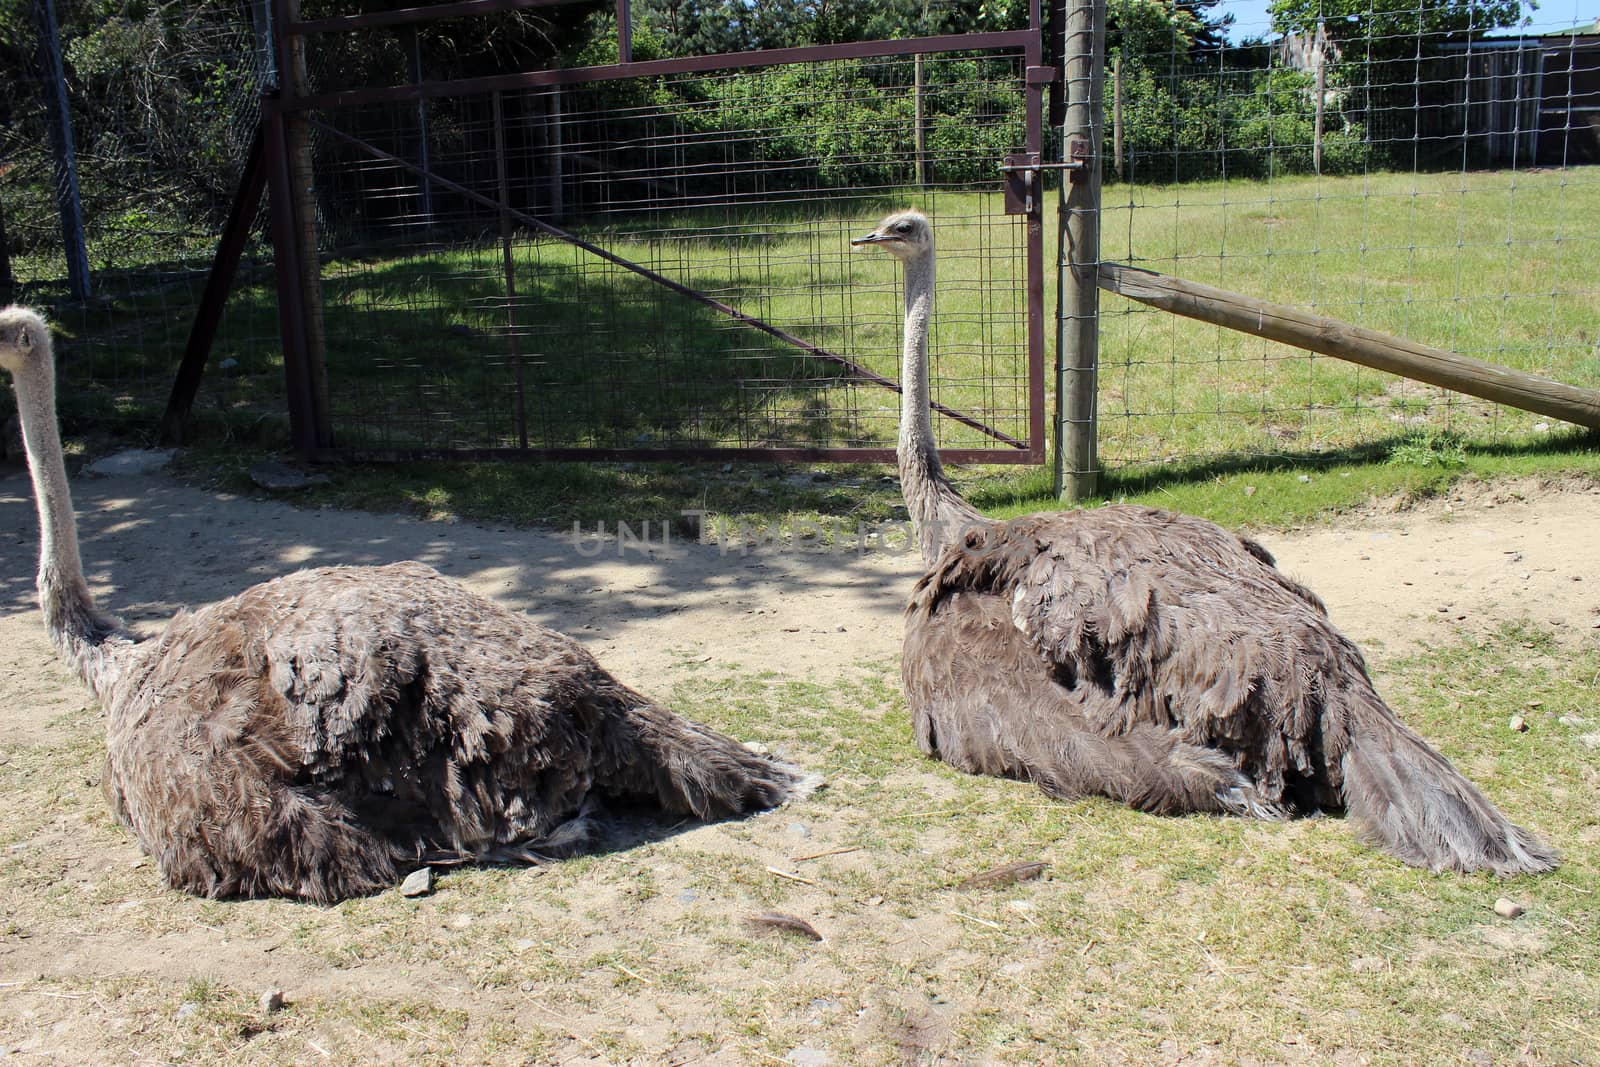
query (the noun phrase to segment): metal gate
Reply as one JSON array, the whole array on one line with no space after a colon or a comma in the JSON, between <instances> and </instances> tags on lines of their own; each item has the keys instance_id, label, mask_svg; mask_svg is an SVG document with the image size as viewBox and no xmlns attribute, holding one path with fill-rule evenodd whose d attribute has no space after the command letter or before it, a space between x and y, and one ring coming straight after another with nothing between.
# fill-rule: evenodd
<instances>
[{"instance_id":1,"label":"metal gate","mask_svg":"<svg viewBox=\"0 0 1600 1067\"><path fill-rule=\"evenodd\" d=\"M1026 30L646 61L631 58L627 0L618 3L618 63L431 82L415 63L405 85L340 85L331 38L392 30L448 15L479 17L528 5L528 0L490 0L303 22L292 0L277 0L275 32L282 69L281 93L264 121L292 431L300 452L316 459L415 458L890 460L896 432L901 303L899 270L888 256L852 253L848 241L890 210L913 203L930 213L938 233L940 290L930 352L936 431L951 462L1036 463L1044 461L1043 242L1039 172L1026 169L1042 159L1043 91L1055 73L1042 65L1038 3Z\"/></svg>"}]
</instances>

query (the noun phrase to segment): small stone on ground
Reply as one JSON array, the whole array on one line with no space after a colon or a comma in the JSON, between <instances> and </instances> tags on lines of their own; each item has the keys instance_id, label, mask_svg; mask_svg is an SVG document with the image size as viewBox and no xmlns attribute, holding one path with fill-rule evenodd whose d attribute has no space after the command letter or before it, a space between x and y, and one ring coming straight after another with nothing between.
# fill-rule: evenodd
<instances>
[{"instance_id":1,"label":"small stone on ground","mask_svg":"<svg viewBox=\"0 0 1600 1067\"><path fill-rule=\"evenodd\" d=\"M430 867L423 867L411 873L401 884L400 891L403 896L410 897L418 897L428 895L433 889L433 874Z\"/></svg>"},{"instance_id":2,"label":"small stone on ground","mask_svg":"<svg viewBox=\"0 0 1600 1067\"><path fill-rule=\"evenodd\" d=\"M262 1012L267 1015L281 1010L284 1004L284 992L280 989L270 989L260 994L259 1003Z\"/></svg>"},{"instance_id":3,"label":"small stone on ground","mask_svg":"<svg viewBox=\"0 0 1600 1067\"><path fill-rule=\"evenodd\" d=\"M1508 898L1502 897L1495 900L1494 909L1497 914L1508 919L1514 919L1525 913L1526 909L1523 905Z\"/></svg>"},{"instance_id":4,"label":"small stone on ground","mask_svg":"<svg viewBox=\"0 0 1600 1067\"><path fill-rule=\"evenodd\" d=\"M324 484L331 480L325 475L309 475L275 460L265 460L252 465L249 471L249 476L254 484L269 491L288 491L304 489L312 485Z\"/></svg>"},{"instance_id":5,"label":"small stone on ground","mask_svg":"<svg viewBox=\"0 0 1600 1067\"><path fill-rule=\"evenodd\" d=\"M135 475L149 473L166 466L175 452L171 449L150 450L146 449L132 449L105 456L89 464L86 468L88 473L103 476Z\"/></svg>"}]
</instances>

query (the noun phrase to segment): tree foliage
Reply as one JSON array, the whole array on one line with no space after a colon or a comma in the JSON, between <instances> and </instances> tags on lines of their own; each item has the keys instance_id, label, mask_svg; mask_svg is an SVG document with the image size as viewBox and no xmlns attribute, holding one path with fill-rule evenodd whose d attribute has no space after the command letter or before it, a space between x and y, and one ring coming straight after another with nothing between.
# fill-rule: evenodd
<instances>
[{"instance_id":1,"label":"tree foliage","mask_svg":"<svg viewBox=\"0 0 1600 1067\"><path fill-rule=\"evenodd\" d=\"M1282 32L1306 34L1314 32L1319 22L1350 59L1365 57L1377 60L1415 56L1433 46L1477 36L1494 29L1515 26L1534 5L1526 0L1272 0L1269 6L1274 28Z\"/></svg>"},{"instance_id":2,"label":"tree foliage","mask_svg":"<svg viewBox=\"0 0 1600 1067\"><path fill-rule=\"evenodd\" d=\"M235 0L54 0L93 268L99 269L168 254L208 241L229 208L271 62L250 19L254 5ZM319 88L409 82L419 59L423 76L433 79L544 66L582 34L591 10L604 5L593 3L507 13L488 18L447 20L422 28L318 36L309 65ZM47 99L31 0L0 0L0 145L0 184L9 250L16 255L47 251L58 243L50 149L44 120ZM304 17L411 6L411 0L306 0Z\"/></svg>"},{"instance_id":3,"label":"tree foliage","mask_svg":"<svg viewBox=\"0 0 1600 1067\"><path fill-rule=\"evenodd\" d=\"M250 134L267 61L250 16L258 6L237 0L55 0L78 150L79 173L95 269L204 246L226 213ZM1130 147L1149 166L1162 157L1172 177L1300 165L1311 113L1308 90L1288 74L1236 70L1250 53L1221 47L1230 20L1218 0L1109 0L1108 52L1122 61ZM814 161L825 180L907 181L907 151L889 144L882 131L906 129L913 104L903 73L865 61L793 70L750 70L704 84L621 82L592 89L617 98L610 115L657 102L652 93L699 94L707 120L768 132L749 150ZM312 41L311 76L320 90L550 67L615 62L617 25L610 0L593 0L374 32L320 35ZM1029 0L635 0L634 55L640 59L1026 27ZM59 242L31 0L0 0L0 120L0 194L13 257ZM927 66L924 128L930 158L986 160L1021 145L1022 98L986 60L945 58ZM1510 23L1524 10L1521 0L1274 0L1273 13L1283 28L1300 28L1331 15L1330 32L1347 41L1361 34L1397 41L1419 33L1464 34ZM416 0L303 0L304 17L408 6ZM1338 159L1354 158L1360 128L1335 122ZM474 136L466 125L450 136Z\"/></svg>"},{"instance_id":4,"label":"tree foliage","mask_svg":"<svg viewBox=\"0 0 1600 1067\"><path fill-rule=\"evenodd\" d=\"M1028 25L1028 0L784 0L753 3L748 0L642 0L634 5L635 18L659 40L666 56L732 53L760 49L814 45L856 40L888 39L1018 28Z\"/></svg>"}]
</instances>

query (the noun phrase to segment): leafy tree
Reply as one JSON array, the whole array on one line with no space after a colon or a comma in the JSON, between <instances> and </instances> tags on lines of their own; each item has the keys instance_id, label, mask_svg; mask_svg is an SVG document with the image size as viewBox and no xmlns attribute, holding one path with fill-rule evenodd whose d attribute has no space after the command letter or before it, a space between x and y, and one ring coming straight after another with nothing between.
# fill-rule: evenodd
<instances>
[{"instance_id":1,"label":"leafy tree","mask_svg":"<svg viewBox=\"0 0 1600 1067\"><path fill-rule=\"evenodd\" d=\"M1028 20L1029 0L773 0L642 0L634 6L635 18L660 39L669 55L712 54L852 41L973 32L1026 27ZM1194 0L1208 7L1220 0Z\"/></svg>"},{"instance_id":2,"label":"leafy tree","mask_svg":"<svg viewBox=\"0 0 1600 1067\"><path fill-rule=\"evenodd\" d=\"M1528 0L1272 0L1269 9L1275 29L1290 33L1312 33L1320 20L1329 36L1343 49L1347 57L1363 56L1377 60L1413 57L1426 45L1469 39L1494 29L1517 25L1534 4Z\"/></svg>"}]
</instances>

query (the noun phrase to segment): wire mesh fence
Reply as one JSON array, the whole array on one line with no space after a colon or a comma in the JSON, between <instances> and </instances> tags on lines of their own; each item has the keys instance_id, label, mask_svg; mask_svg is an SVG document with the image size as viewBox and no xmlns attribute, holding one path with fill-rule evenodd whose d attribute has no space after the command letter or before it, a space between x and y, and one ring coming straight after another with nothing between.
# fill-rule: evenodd
<instances>
[{"instance_id":1,"label":"wire mesh fence","mask_svg":"<svg viewBox=\"0 0 1600 1067\"><path fill-rule=\"evenodd\" d=\"M1592 313L1600 300L1600 224L1600 25L1576 4L1543 4L1530 18L1520 4L1437 4L1421 0L1291 0L1274 4L1270 23L1260 4L1227 1L1189 17L1136 0L1111 0L1102 256L1283 304L1576 385L1600 386L1600 357ZM1532 439L1551 429L1548 420L1101 295L1100 454L1107 470L1175 463L1211 465L1271 456L1321 456L1421 442L1431 446Z\"/></svg>"},{"instance_id":2,"label":"wire mesh fence","mask_svg":"<svg viewBox=\"0 0 1600 1067\"><path fill-rule=\"evenodd\" d=\"M247 6L156 4L138 16L111 15L69 1L55 4L62 80L49 77L49 45L38 16L48 6L37 0L13 8L22 18L8 22L0 39L7 73L0 86L0 298L42 305L72 342L63 348L61 404L64 415L150 430L160 415L257 119L260 95L271 73L259 26ZM238 404L257 391L281 413L281 390L271 378L268 353L277 350L269 277L259 267L269 253L257 239L241 274L241 286L215 353L215 363L232 360L204 396L207 411ZM63 208L63 152L51 116L68 116L82 237ZM79 248L88 266L87 293L74 293L69 258ZM245 373L246 362L256 366L260 379Z\"/></svg>"},{"instance_id":3,"label":"wire mesh fence","mask_svg":"<svg viewBox=\"0 0 1600 1067\"><path fill-rule=\"evenodd\" d=\"M808 60L779 66L700 70L375 102L359 93L313 110L329 406L335 447L344 450L644 450L658 454L727 450L892 448L896 432L900 310L898 267L888 257L853 254L848 241L890 209L918 204L939 226L941 289L931 355L934 400L960 416L937 419L942 446L1024 455L1044 398L1031 388L1029 340L1027 217L1004 214L1000 160L1029 142L1022 52L991 51ZM324 75L314 92L337 92L337 77Z\"/></svg>"},{"instance_id":4,"label":"wire mesh fence","mask_svg":"<svg viewBox=\"0 0 1600 1067\"><path fill-rule=\"evenodd\" d=\"M887 209L914 202L934 215L940 241L940 298L933 347L935 399L964 417L935 419L944 446L1037 459L1030 337L1046 307L1029 307L1029 227L1002 207L997 161L1030 140L1030 44L971 51L954 46L760 66L508 83L440 96L423 90L430 79L613 63L621 46L589 17L551 21L543 10L505 13L478 37L406 28L310 38L315 201L331 415L341 447L404 451L875 448L893 443L899 340L899 275L888 257L850 254L847 241ZM1102 256L1282 303L1578 385L1600 386L1595 326L1600 197L1600 27L1585 0L1542 4L1368 0L1191 3L1109 0ZM49 115L53 99L33 21L5 25L0 42L14 76L0 88L0 296L48 305L71 339L63 371L65 412L153 426L167 394L271 70L268 2L157 4L101 20L89 6L59 0L67 109L73 121L91 291L85 301L70 296ZM1537 439L1546 420L1101 296L1100 460L1110 470L1391 448L1398 442ZM206 374L199 410L285 421L284 366L264 221L259 219ZM416 88L410 96L351 97L372 84Z\"/></svg>"}]
</instances>

